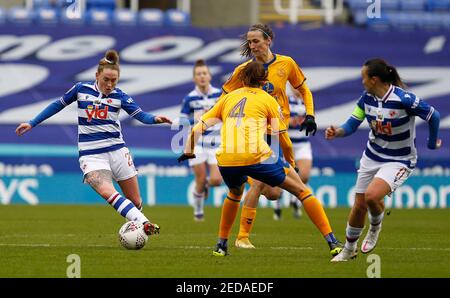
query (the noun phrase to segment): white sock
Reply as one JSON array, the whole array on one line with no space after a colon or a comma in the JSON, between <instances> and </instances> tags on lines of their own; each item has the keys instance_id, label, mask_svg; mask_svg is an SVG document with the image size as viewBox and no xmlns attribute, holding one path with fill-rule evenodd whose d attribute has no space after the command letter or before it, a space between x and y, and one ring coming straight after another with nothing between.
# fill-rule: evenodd
<instances>
[{"instance_id":1,"label":"white sock","mask_svg":"<svg viewBox=\"0 0 450 298\"><path fill-rule=\"evenodd\" d=\"M369 211L368 215L370 224L371 224L371 228L376 228L381 227L381 224L384 217L384 212L376 216L373 216Z\"/></svg>"},{"instance_id":2,"label":"white sock","mask_svg":"<svg viewBox=\"0 0 450 298\"><path fill-rule=\"evenodd\" d=\"M296 204L298 208L301 208L302 204L300 200L297 200L299 199L295 196L291 194L290 195L290 202Z\"/></svg>"},{"instance_id":3,"label":"white sock","mask_svg":"<svg viewBox=\"0 0 450 298\"><path fill-rule=\"evenodd\" d=\"M346 239L345 248L354 251L356 248L358 240L361 235L364 228L358 228L350 226L348 222L347 224L346 231Z\"/></svg>"},{"instance_id":4,"label":"white sock","mask_svg":"<svg viewBox=\"0 0 450 298\"><path fill-rule=\"evenodd\" d=\"M194 199L194 215L203 215L204 213L204 206L205 196L205 192L199 193L197 193L194 189L193 193Z\"/></svg>"},{"instance_id":5,"label":"white sock","mask_svg":"<svg viewBox=\"0 0 450 298\"><path fill-rule=\"evenodd\" d=\"M273 201L273 208L277 210L281 209L281 199L280 199Z\"/></svg>"},{"instance_id":6,"label":"white sock","mask_svg":"<svg viewBox=\"0 0 450 298\"><path fill-rule=\"evenodd\" d=\"M149 221L142 212L137 209L135 205L131 201L126 198L123 197L117 192L110 196L110 197L107 201L117 212L128 220L131 221L137 221L143 223Z\"/></svg>"}]
</instances>

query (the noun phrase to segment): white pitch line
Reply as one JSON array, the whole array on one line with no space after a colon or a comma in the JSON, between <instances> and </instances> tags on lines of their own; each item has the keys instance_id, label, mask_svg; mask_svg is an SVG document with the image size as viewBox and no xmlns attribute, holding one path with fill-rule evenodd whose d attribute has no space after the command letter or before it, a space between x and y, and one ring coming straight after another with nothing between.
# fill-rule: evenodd
<instances>
[{"instance_id":1,"label":"white pitch line","mask_svg":"<svg viewBox=\"0 0 450 298\"><path fill-rule=\"evenodd\" d=\"M52 245L48 244L12 244L4 243L0 243L0 246L4 246L19 247L49 247Z\"/></svg>"},{"instance_id":2,"label":"white pitch line","mask_svg":"<svg viewBox=\"0 0 450 298\"><path fill-rule=\"evenodd\" d=\"M46 244L31 244L23 243L25 244L9 243L0 243L0 248L1 246L12 247L92 247L115 248L120 248L120 244L114 245L91 244L83 245L68 245ZM380 247L376 250L409 250L414 251L418 250L435 251L450 251L450 248L440 248L420 247L402 248L384 247ZM199 249L203 250L210 249L214 248L214 246L171 246L169 247L159 247L157 248L172 249L190 249L194 250ZM269 249L276 250L312 250L315 248L309 247L269 247ZM263 250L264 248L257 249L255 250Z\"/></svg>"}]
</instances>

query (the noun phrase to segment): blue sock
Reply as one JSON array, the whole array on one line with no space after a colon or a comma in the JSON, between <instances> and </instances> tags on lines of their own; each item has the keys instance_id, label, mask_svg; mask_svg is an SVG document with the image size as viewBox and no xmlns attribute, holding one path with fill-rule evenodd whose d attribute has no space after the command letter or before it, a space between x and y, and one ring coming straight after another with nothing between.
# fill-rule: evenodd
<instances>
[{"instance_id":1,"label":"blue sock","mask_svg":"<svg viewBox=\"0 0 450 298\"><path fill-rule=\"evenodd\" d=\"M324 236L327 242L330 243L336 243L337 241L337 240L334 235L332 231L331 233L330 233L325 236Z\"/></svg>"},{"instance_id":2,"label":"blue sock","mask_svg":"<svg viewBox=\"0 0 450 298\"><path fill-rule=\"evenodd\" d=\"M227 239L219 238L218 244L223 247L227 248Z\"/></svg>"}]
</instances>

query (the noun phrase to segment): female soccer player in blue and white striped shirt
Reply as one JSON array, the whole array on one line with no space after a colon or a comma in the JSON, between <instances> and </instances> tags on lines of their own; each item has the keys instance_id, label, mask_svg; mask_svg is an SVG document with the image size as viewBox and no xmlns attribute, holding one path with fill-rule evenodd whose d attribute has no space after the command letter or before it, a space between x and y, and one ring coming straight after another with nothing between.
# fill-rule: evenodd
<instances>
[{"instance_id":1,"label":"female soccer player in blue and white striped shirt","mask_svg":"<svg viewBox=\"0 0 450 298\"><path fill-rule=\"evenodd\" d=\"M346 231L347 240L344 249L332 259L333 262L346 261L356 256L357 242L364 227L365 217L368 211L370 227L361 247L362 253L368 253L375 248L381 228L384 211L384 197L391 194L408 179L416 165L417 155L415 144L415 117L417 116L428 122L429 130L428 148L433 150L441 147L441 141L438 136L440 117L439 112L427 103L412 93L404 90L405 87L395 67L391 66L381 59L371 59L366 62L362 68L362 82L366 90L359 99L351 117L341 127L337 128L330 126L325 132L326 139L330 140L336 137L344 137L354 133L362 122L367 119L371 129L366 148L362 156L355 189L356 195L353 207L348 220Z\"/></svg>"},{"instance_id":2,"label":"female soccer player in blue and white striped shirt","mask_svg":"<svg viewBox=\"0 0 450 298\"><path fill-rule=\"evenodd\" d=\"M87 183L125 218L143 223L145 232L150 235L159 232L159 226L149 221L142 212L142 201L139 190L136 170L130 153L123 140L119 118L119 113L121 109L125 110L129 115L145 124L166 123L171 123L171 120L163 116L155 116L145 112L135 103L131 97L116 87L119 80L120 69L119 64L119 56L117 52L110 49L100 61L96 73L96 80L91 82L80 82L76 84L60 98L54 101L32 120L27 123L21 123L16 129L16 134L20 136L50 117L54 115L73 102L77 102L78 110L78 141L80 166L84 176L84 181ZM124 198L117 192L111 179L116 179L125 196Z\"/></svg>"},{"instance_id":3,"label":"female soccer player in blue and white striped shirt","mask_svg":"<svg viewBox=\"0 0 450 298\"><path fill-rule=\"evenodd\" d=\"M222 178L217 165L216 152L220 145L220 133L221 125L219 124L207 130L195 148L194 152L196 156L194 159L189 159L189 165L192 169L195 177L195 186L193 193L194 220L199 222L204 221L204 202L208 199L209 187L219 186L222 182ZM182 100L181 114L180 118L188 120L190 124L196 124L204 113L205 113L213 107L221 95L221 90L216 88L211 85L212 76L208 66L204 60L196 60L193 70L193 80L195 84L195 88Z\"/></svg>"}]
</instances>

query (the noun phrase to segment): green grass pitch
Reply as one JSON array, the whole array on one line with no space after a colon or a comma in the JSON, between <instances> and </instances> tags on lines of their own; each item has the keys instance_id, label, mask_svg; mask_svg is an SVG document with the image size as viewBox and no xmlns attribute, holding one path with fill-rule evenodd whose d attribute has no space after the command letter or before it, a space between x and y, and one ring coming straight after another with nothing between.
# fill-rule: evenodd
<instances>
[{"instance_id":1,"label":"green grass pitch","mask_svg":"<svg viewBox=\"0 0 450 298\"><path fill-rule=\"evenodd\" d=\"M0 207L0 277L66 277L68 255L75 254L80 256L81 277L175 277L188 278L193 277L228 278L241 277L245 278L302 277L365 277L369 264L366 255L359 254L356 260L338 264L330 263L327 244L305 214L301 219L293 219L291 209L284 209L282 221L273 221L271 208L259 208L251 239L257 248L253 250L236 249L233 245L238 229L238 217L235 223L229 245L230 256L224 257L212 256L219 224L220 208L206 207L206 221L199 223L193 221L191 207L168 206L145 207L144 212L153 221L161 225L161 234L150 238L146 246L140 251L128 251L120 246L116 233L125 220L107 205L81 206L31 206L15 205ZM381 277L450 277L450 209L429 210L425 209L400 210L394 209L390 216L386 216L378 245L373 253L379 255ZM344 240L346 221L349 211L348 207L326 210L338 238Z\"/></svg>"}]
</instances>

